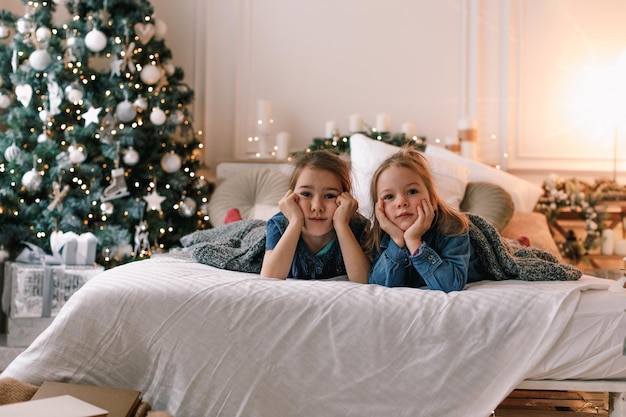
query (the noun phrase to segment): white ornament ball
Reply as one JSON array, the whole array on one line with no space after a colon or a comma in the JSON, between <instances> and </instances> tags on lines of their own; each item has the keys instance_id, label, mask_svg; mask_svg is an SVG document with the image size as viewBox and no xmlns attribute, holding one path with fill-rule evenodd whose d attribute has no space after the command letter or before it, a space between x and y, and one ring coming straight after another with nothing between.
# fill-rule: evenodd
<instances>
[{"instance_id":1,"label":"white ornament ball","mask_svg":"<svg viewBox=\"0 0 626 417\"><path fill-rule=\"evenodd\" d=\"M90 51L95 52L100 52L106 47L107 43L107 39L104 33L94 28L85 36L85 44Z\"/></svg>"},{"instance_id":2,"label":"white ornament ball","mask_svg":"<svg viewBox=\"0 0 626 417\"><path fill-rule=\"evenodd\" d=\"M50 29L50 28L43 26L37 29L35 33L37 38L40 42L44 41L42 42L48 41L51 37L52 33Z\"/></svg>"},{"instance_id":3,"label":"white ornament ball","mask_svg":"<svg viewBox=\"0 0 626 417\"><path fill-rule=\"evenodd\" d=\"M29 59L30 66L34 69L38 71L44 71L49 65L51 61L50 54L46 50L42 49L37 49L30 54Z\"/></svg>"},{"instance_id":4,"label":"white ornament ball","mask_svg":"<svg viewBox=\"0 0 626 417\"><path fill-rule=\"evenodd\" d=\"M124 163L129 166L133 166L137 164L139 161L140 157L138 152L131 146L124 152L123 161Z\"/></svg>"},{"instance_id":5,"label":"white ornament ball","mask_svg":"<svg viewBox=\"0 0 626 417\"><path fill-rule=\"evenodd\" d=\"M161 72L159 68L155 65L148 65L143 67L140 74L140 78L145 84L150 85L154 85L160 80L161 76Z\"/></svg>"},{"instance_id":6,"label":"white ornament ball","mask_svg":"<svg viewBox=\"0 0 626 417\"><path fill-rule=\"evenodd\" d=\"M176 110L172 116L171 117L172 122L177 125L179 125L183 123L185 117L184 114L181 110Z\"/></svg>"},{"instance_id":7,"label":"white ornament ball","mask_svg":"<svg viewBox=\"0 0 626 417\"><path fill-rule=\"evenodd\" d=\"M195 200L194 200L190 197L186 197L183 201L180 206L179 211L184 217L190 217L194 215L196 211L197 204Z\"/></svg>"},{"instance_id":8,"label":"white ornament ball","mask_svg":"<svg viewBox=\"0 0 626 417\"><path fill-rule=\"evenodd\" d=\"M147 99L143 97L139 97L134 101L134 105L138 108L144 111L148 108L148 103Z\"/></svg>"},{"instance_id":9,"label":"white ornament ball","mask_svg":"<svg viewBox=\"0 0 626 417\"><path fill-rule=\"evenodd\" d=\"M5 160L8 162L15 162L20 157L21 151L21 150L18 146L13 143L8 147L6 149L4 153Z\"/></svg>"},{"instance_id":10,"label":"white ornament ball","mask_svg":"<svg viewBox=\"0 0 626 417\"><path fill-rule=\"evenodd\" d=\"M68 147L68 151L70 162L74 164L78 164L83 162L86 160L87 156L86 150L84 145L74 143Z\"/></svg>"},{"instance_id":11,"label":"white ornament ball","mask_svg":"<svg viewBox=\"0 0 626 417\"><path fill-rule=\"evenodd\" d=\"M181 168L182 164L182 160L181 160L180 156L173 152L169 152L164 155L161 160L161 166L163 170L167 173L173 173L177 171Z\"/></svg>"},{"instance_id":12,"label":"white ornament ball","mask_svg":"<svg viewBox=\"0 0 626 417\"><path fill-rule=\"evenodd\" d=\"M37 140L38 143L45 143L50 139L47 133L45 131L38 135Z\"/></svg>"},{"instance_id":13,"label":"white ornament ball","mask_svg":"<svg viewBox=\"0 0 626 417\"><path fill-rule=\"evenodd\" d=\"M164 38L167 32L167 24L161 19L156 19L154 20L155 32L155 37L158 41L159 40Z\"/></svg>"},{"instance_id":14,"label":"white ornament ball","mask_svg":"<svg viewBox=\"0 0 626 417\"><path fill-rule=\"evenodd\" d=\"M46 123L50 121L52 117L52 115L49 111L44 109L39 112L39 117L42 122Z\"/></svg>"},{"instance_id":15,"label":"white ornament ball","mask_svg":"<svg viewBox=\"0 0 626 417\"><path fill-rule=\"evenodd\" d=\"M11 103L11 99L8 95L0 93L0 109L7 109L10 105Z\"/></svg>"},{"instance_id":16,"label":"white ornament ball","mask_svg":"<svg viewBox=\"0 0 626 417\"><path fill-rule=\"evenodd\" d=\"M31 20L30 21L30 16L26 16L19 18L16 23L16 27L19 33L23 34L31 32L33 28L33 24Z\"/></svg>"},{"instance_id":17,"label":"white ornament ball","mask_svg":"<svg viewBox=\"0 0 626 417\"><path fill-rule=\"evenodd\" d=\"M67 47L73 48L73 47L77 46L78 42L77 38L74 36L69 36L71 37L67 38Z\"/></svg>"},{"instance_id":18,"label":"white ornament ball","mask_svg":"<svg viewBox=\"0 0 626 417\"><path fill-rule=\"evenodd\" d=\"M34 169L32 169L25 173L22 178L21 182L25 189L30 192L33 192L39 189L40 185L41 185L42 179L38 172Z\"/></svg>"},{"instance_id":19,"label":"white ornament ball","mask_svg":"<svg viewBox=\"0 0 626 417\"><path fill-rule=\"evenodd\" d=\"M160 108L159 109L158 107L153 109L150 115L150 120L154 125L159 126L164 124L166 120L166 115L164 111Z\"/></svg>"},{"instance_id":20,"label":"white ornament ball","mask_svg":"<svg viewBox=\"0 0 626 417\"><path fill-rule=\"evenodd\" d=\"M116 114L117 118L123 122L129 122L133 120L136 116L137 112L134 106L127 100L120 102L116 107Z\"/></svg>"},{"instance_id":21,"label":"white ornament ball","mask_svg":"<svg viewBox=\"0 0 626 417\"><path fill-rule=\"evenodd\" d=\"M0 23L0 39L5 39L9 37L9 30L7 26L2 23Z\"/></svg>"},{"instance_id":22,"label":"white ornament ball","mask_svg":"<svg viewBox=\"0 0 626 417\"><path fill-rule=\"evenodd\" d=\"M70 85L66 87L65 91L65 95L68 100L69 101L74 104L78 104L83 98L84 94L83 89L75 85Z\"/></svg>"},{"instance_id":23,"label":"white ornament ball","mask_svg":"<svg viewBox=\"0 0 626 417\"><path fill-rule=\"evenodd\" d=\"M100 209L102 213L106 215L110 215L113 213L114 209L114 205L110 202L106 201L108 202L104 202L100 205Z\"/></svg>"}]
</instances>

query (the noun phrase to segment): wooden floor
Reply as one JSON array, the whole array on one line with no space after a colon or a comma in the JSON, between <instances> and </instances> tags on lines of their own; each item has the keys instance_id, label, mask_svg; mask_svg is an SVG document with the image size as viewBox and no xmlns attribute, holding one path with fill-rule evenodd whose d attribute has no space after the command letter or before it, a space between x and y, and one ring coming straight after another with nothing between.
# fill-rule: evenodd
<instances>
[{"instance_id":1,"label":"wooden floor","mask_svg":"<svg viewBox=\"0 0 626 417\"><path fill-rule=\"evenodd\" d=\"M589 415L608 416L609 404L609 393L569 391L545 391L523 390L515 390L501 403L495 411L495 417L567 417L571 416L590 417Z\"/></svg>"}]
</instances>

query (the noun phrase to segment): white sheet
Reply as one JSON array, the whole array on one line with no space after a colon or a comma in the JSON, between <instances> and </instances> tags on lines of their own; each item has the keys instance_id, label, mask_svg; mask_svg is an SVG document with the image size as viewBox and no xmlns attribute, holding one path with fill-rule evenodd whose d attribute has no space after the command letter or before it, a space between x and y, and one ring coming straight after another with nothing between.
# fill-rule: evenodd
<instances>
[{"instance_id":1,"label":"white sheet","mask_svg":"<svg viewBox=\"0 0 626 417\"><path fill-rule=\"evenodd\" d=\"M220 270L196 263L163 256L114 268L89 281L64 307L51 326L0 375L38 384L47 379L139 389L155 409L168 411L177 417L220 416L360 416L486 416L521 380L540 375L552 377L551 366L558 366L557 374L567 376L569 351L584 337L570 321L584 289L605 289L611 281L584 277L578 282L481 282L462 292L450 293L339 282L263 280L256 275ZM606 330L617 330L615 339L624 339L626 297L614 296L623 315ZM600 373L626 379L626 358L612 356L612 364ZM584 291L604 294L608 291Z\"/></svg>"}]
</instances>

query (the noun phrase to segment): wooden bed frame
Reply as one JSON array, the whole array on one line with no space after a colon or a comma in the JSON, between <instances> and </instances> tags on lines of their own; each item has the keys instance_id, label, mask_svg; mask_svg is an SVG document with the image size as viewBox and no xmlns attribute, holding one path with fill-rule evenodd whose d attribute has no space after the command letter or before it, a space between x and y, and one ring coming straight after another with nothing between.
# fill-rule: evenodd
<instances>
[{"instance_id":1,"label":"wooden bed frame","mask_svg":"<svg viewBox=\"0 0 626 417\"><path fill-rule=\"evenodd\" d=\"M530 390L544 390L567 391L609 392L609 417L626 417L626 380L525 380L515 389Z\"/></svg>"}]
</instances>

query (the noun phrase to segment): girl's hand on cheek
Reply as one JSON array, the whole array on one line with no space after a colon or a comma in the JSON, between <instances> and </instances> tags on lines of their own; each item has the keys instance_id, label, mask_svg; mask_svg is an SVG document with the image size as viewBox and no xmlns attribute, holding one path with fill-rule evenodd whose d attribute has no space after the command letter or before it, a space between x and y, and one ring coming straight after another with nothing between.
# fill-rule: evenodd
<instances>
[{"instance_id":1,"label":"girl's hand on cheek","mask_svg":"<svg viewBox=\"0 0 626 417\"><path fill-rule=\"evenodd\" d=\"M404 247L405 244L404 239L404 232L399 228L389 219L385 213L384 208L384 200L380 197L375 206L375 214L379 224L382 230L386 232L395 243L400 247Z\"/></svg>"},{"instance_id":2,"label":"girl's hand on cheek","mask_svg":"<svg viewBox=\"0 0 626 417\"><path fill-rule=\"evenodd\" d=\"M421 240L422 236L428 231L431 226L435 216L435 211L430 201L425 199L419 202L416 207L417 218L415 222L408 228L404 234L406 240Z\"/></svg>"},{"instance_id":3,"label":"girl's hand on cheek","mask_svg":"<svg viewBox=\"0 0 626 417\"><path fill-rule=\"evenodd\" d=\"M357 211L358 207L358 202L352 197L350 193L346 192L342 192L336 199L337 207L333 215L333 223L341 222L347 224Z\"/></svg>"},{"instance_id":4,"label":"girl's hand on cheek","mask_svg":"<svg viewBox=\"0 0 626 417\"><path fill-rule=\"evenodd\" d=\"M295 223L299 222L304 223L304 216L302 210L298 204L298 195L291 190L288 190L286 194L282 197L278 204L280 210L285 216L290 223Z\"/></svg>"}]
</instances>

